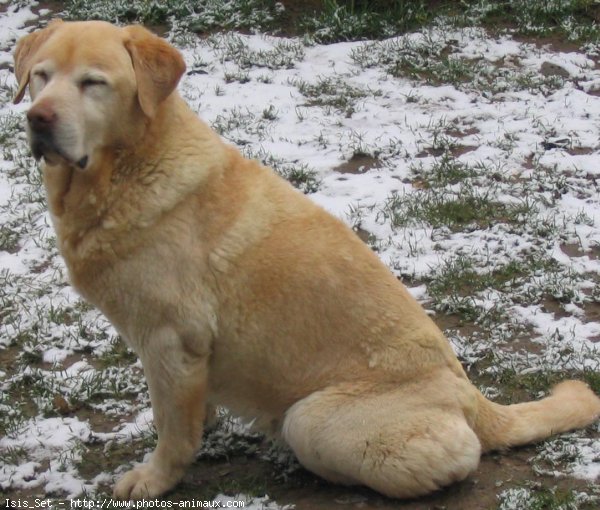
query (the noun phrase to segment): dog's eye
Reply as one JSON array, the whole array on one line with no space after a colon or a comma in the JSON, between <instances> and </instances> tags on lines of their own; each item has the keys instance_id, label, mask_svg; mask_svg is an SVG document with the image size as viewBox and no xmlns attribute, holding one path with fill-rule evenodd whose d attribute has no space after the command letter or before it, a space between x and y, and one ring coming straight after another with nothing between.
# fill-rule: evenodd
<instances>
[{"instance_id":1,"label":"dog's eye","mask_svg":"<svg viewBox=\"0 0 600 510\"><path fill-rule=\"evenodd\" d=\"M81 80L80 84L82 88L88 88L98 86L102 86L107 84L107 82L102 79L98 78L83 78L85 79Z\"/></svg>"},{"instance_id":2,"label":"dog's eye","mask_svg":"<svg viewBox=\"0 0 600 510\"><path fill-rule=\"evenodd\" d=\"M48 80L48 75L46 72L46 71L41 70L37 70L33 72L34 77L38 78L44 82L47 82Z\"/></svg>"}]
</instances>

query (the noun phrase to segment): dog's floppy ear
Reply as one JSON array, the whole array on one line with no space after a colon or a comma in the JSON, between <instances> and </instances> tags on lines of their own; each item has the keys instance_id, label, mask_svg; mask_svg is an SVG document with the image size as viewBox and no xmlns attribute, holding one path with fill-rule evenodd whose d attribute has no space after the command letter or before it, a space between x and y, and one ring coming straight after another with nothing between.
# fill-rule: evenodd
<instances>
[{"instance_id":1,"label":"dog's floppy ear","mask_svg":"<svg viewBox=\"0 0 600 510\"><path fill-rule=\"evenodd\" d=\"M161 102L165 100L175 89L186 68L185 63L179 51L161 38L153 34L141 26L133 25L125 28L127 35L125 41L125 45L131 57L136 78L138 91L138 99L143 112L149 117L153 117Z\"/></svg>"},{"instance_id":2,"label":"dog's floppy ear","mask_svg":"<svg viewBox=\"0 0 600 510\"><path fill-rule=\"evenodd\" d=\"M21 38L18 42L14 53L15 73L18 83L18 89L13 101L16 105L23 99L27 85L29 82L32 60L35 54L43 44L56 30L63 22L59 18L49 23L46 28L31 33Z\"/></svg>"}]
</instances>

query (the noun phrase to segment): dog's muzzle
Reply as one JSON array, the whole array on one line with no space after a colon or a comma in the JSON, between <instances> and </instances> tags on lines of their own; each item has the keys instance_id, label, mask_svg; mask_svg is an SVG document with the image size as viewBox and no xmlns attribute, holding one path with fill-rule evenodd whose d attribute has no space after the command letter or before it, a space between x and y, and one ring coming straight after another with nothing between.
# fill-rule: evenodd
<instances>
[{"instance_id":1,"label":"dog's muzzle","mask_svg":"<svg viewBox=\"0 0 600 510\"><path fill-rule=\"evenodd\" d=\"M27 112L27 118L30 135L30 142L32 153L37 161L43 156L47 163L54 164L58 158L64 160L69 164L73 164L82 169L86 168L89 159L87 155L76 161L64 153L56 142L55 133L58 116L54 110L46 104L41 104L33 107Z\"/></svg>"}]
</instances>

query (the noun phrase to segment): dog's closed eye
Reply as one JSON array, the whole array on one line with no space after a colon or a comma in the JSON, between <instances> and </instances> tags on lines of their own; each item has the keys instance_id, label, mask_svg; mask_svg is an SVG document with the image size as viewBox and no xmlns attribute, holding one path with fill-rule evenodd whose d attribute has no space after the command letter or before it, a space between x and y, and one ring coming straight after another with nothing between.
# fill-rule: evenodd
<instances>
[{"instance_id":1,"label":"dog's closed eye","mask_svg":"<svg viewBox=\"0 0 600 510\"><path fill-rule=\"evenodd\" d=\"M108 85L107 81L101 78L95 77L85 77L87 78L83 78L80 82L81 89L85 89L93 87L104 86Z\"/></svg>"},{"instance_id":2,"label":"dog's closed eye","mask_svg":"<svg viewBox=\"0 0 600 510\"><path fill-rule=\"evenodd\" d=\"M48 80L48 74L46 71L42 70L35 70L33 73L34 77L38 78L45 82L49 81Z\"/></svg>"}]
</instances>

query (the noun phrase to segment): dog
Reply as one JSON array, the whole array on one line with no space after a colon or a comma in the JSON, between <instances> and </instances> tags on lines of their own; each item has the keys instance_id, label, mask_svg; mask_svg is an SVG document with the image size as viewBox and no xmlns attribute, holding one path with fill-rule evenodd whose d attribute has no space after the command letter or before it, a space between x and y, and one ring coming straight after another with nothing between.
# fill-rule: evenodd
<instances>
[{"instance_id":1,"label":"dog","mask_svg":"<svg viewBox=\"0 0 600 510\"><path fill-rule=\"evenodd\" d=\"M556 433L589 425L600 416L600 399L582 382L566 380L540 401L504 406L488 401L469 380L446 338L414 298L352 230L294 189L271 170L245 158L211 131L184 102L175 89L186 67L178 50L140 26L117 27L104 22L55 22L20 39L15 49L16 103L22 100L28 86L33 103L25 116L32 154L43 161L43 178L52 219L71 282L81 296L102 311L141 360L148 385L159 442L149 461L126 473L116 484L113 497L124 499L155 498L178 484L200 445L208 410L219 404L283 439L304 467L331 482L365 486L393 498L415 498L467 477L477 468L482 452L537 441Z\"/></svg>"}]
</instances>

